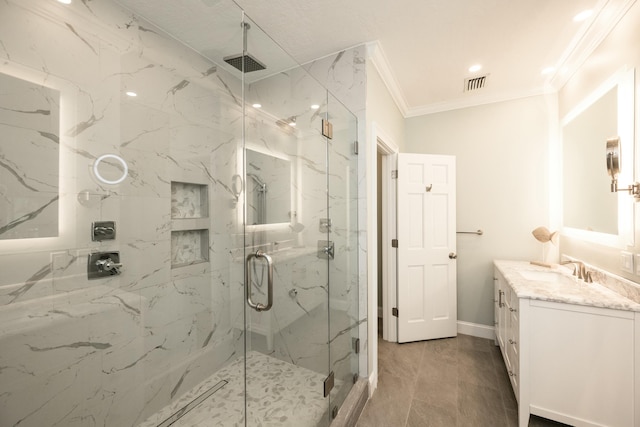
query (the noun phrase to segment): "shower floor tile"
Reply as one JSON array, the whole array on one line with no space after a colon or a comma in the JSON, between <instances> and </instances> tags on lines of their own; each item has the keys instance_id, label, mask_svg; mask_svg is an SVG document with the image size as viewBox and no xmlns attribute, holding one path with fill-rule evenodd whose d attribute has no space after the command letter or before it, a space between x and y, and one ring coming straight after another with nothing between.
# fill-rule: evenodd
<instances>
[{"instance_id":1,"label":"shower floor tile","mask_svg":"<svg viewBox=\"0 0 640 427\"><path fill-rule=\"evenodd\" d=\"M319 421L328 414L328 400L323 397L324 375L254 351L247 353L246 371L248 426L281 426L310 427L318 425ZM244 426L244 363L241 357L213 375L175 402L148 419L137 427L149 427L156 426L189 402L222 380L229 382L170 426L175 427Z\"/></svg>"}]
</instances>

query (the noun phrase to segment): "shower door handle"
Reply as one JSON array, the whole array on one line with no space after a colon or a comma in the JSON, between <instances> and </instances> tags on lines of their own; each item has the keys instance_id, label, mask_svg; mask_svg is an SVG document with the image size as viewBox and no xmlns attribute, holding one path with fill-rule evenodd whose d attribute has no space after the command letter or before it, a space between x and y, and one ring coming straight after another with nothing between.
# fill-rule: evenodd
<instances>
[{"instance_id":1,"label":"shower door handle","mask_svg":"<svg viewBox=\"0 0 640 427\"><path fill-rule=\"evenodd\" d=\"M246 298L249 306L259 312L268 311L273 306L273 262L271 257L262 251L260 249L254 253L249 254L246 259L245 274ZM254 258L264 258L267 263L267 304L259 303L252 302L252 291L251 268L250 268Z\"/></svg>"}]
</instances>

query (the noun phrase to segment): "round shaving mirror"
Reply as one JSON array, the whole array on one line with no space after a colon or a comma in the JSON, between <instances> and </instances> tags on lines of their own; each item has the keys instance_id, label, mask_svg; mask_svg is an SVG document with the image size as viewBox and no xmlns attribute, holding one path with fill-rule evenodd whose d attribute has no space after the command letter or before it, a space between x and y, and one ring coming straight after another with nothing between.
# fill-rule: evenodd
<instances>
[{"instance_id":1,"label":"round shaving mirror","mask_svg":"<svg viewBox=\"0 0 640 427\"><path fill-rule=\"evenodd\" d=\"M614 180L616 180L618 175L620 172L620 139L617 137L613 138L609 138L606 143L606 156L607 170L610 177Z\"/></svg>"}]
</instances>

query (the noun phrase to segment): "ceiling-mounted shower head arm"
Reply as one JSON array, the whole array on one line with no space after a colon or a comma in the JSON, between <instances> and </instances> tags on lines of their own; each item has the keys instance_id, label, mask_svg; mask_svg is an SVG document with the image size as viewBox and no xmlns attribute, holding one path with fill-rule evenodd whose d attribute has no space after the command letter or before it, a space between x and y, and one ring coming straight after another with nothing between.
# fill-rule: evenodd
<instances>
[{"instance_id":1,"label":"ceiling-mounted shower head arm","mask_svg":"<svg viewBox=\"0 0 640 427\"><path fill-rule=\"evenodd\" d=\"M248 31L250 28L250 24L246 22L242 21L241 25L243 29L243 55L247 55L248 51L247 44L248 46Z\"/></svg>"}]
</instances>

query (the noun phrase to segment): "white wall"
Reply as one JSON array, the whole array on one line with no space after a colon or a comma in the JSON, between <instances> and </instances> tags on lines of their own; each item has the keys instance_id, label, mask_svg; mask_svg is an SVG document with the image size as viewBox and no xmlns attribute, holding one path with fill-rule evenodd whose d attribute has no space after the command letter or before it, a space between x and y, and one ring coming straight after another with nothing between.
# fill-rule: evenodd
<instances>
[{"instance_id":1,"label":"white wall","mask_svg":"<svg viewBox=\"0 0 640 427\"><path fill-rule=\"evenodd\" d=\"M640 4L635 3L610 34L587 59L579 69L559 92L559 113L562 118L585 98L618 71L624 68L636 68L636 86L635 90L636 102L640 93L640 85L637 71L640 67ZM583 241L563 235L560 244L561 253L569 255L634 281L640 281L640 276L622 271L620 267L620 248L614 248ZM640 211L636 203L635 214L635 247L625 248L633 253L640 253ZM640 111L636 106L635 118L636 134L636 150L638 147L638 127ZM639 181L638 168L638 156L636 151L636 175L635 179Z\"/></svg>"},{"instance_id":2,"label":"white wall","mask_svg":"<svg viewBox=\"0 0 640 427\"><path fill-rule=\"evenodd\" d=\"M367 61L367 100L366 105L367 131L370 132L372 123L376 123L377 127L383 130L386 136L390 137L402 152L404 146L405 134L405 127L404 118L399 109L398 109L385 84L372 61ZM372 137L369 133L367 141Z\"/></svg>"},{"instance_id":3,"label":"white wall","mask_svg":"<svg viewBox=\"0 0 640 427\"><path fill-rule=\"evenodd\" d=\"M367 227L369 244L367 248L368 255L368 288L369 292L368 305L368 313L370 321L368 329L369 342L368 357L370 361L369 377L372 385L372 391L377 385L377 318L378 306L382 305L378 298L378 242L381 237L378 231L378 217L377 200L380 195L377 183L377 145L379 139L383 140L387 146L396 146L399 150L403 145L405 137L404 132L404 119L377 70L371 58L374 52L370 51L367 66L366 134L367 156L366 194L367 200Z\"/></svg>"},{"instance_id":4,"label":"white wall","mask_svg":"<svg viewBox=\"0 0 640 427\"><path fill-rule=\"evenodd\" d=\"M543 246L532 237L531 231L540 225L548 226L549 131L555 110L555 99L541 96L527 98L410 118L406 120L404 152L455 155L457 160L457 229L461 231L484 230L484 235L458 235L457 243L458 263L458 318L462 321L493 326L493 259L541 260Z\"/></svg>"}]
</instances>

